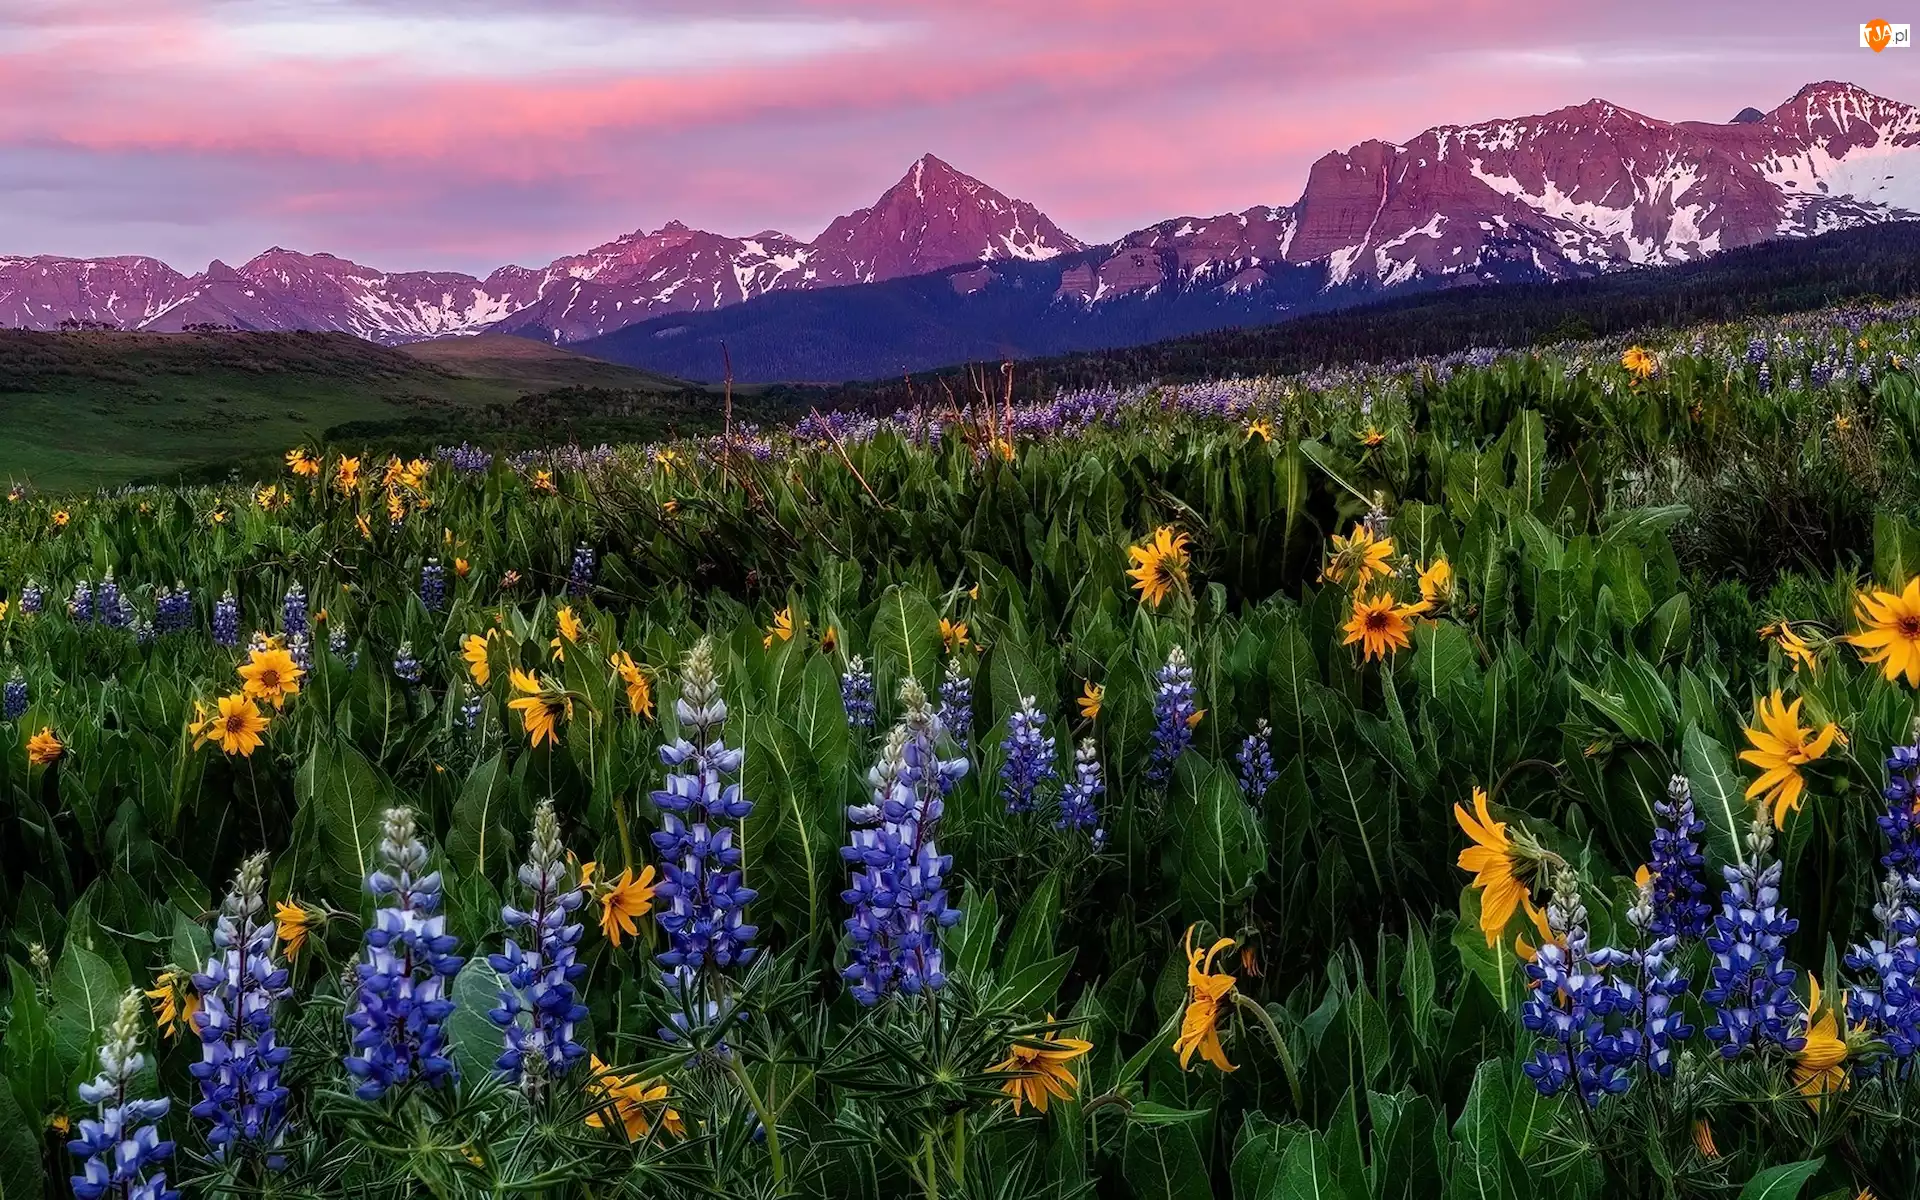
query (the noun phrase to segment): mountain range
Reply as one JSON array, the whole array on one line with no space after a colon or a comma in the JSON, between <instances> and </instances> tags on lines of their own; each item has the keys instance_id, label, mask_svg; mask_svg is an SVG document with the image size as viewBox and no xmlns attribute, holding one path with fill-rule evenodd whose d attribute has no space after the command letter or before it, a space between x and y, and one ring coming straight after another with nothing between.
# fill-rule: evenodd
<instances>
[{"instance_id":1,"label":"mountain range","mask_svg":"<svg viewBox=\"0 0 1920 1200\"><path fill-rule=\"evenodd\" d=\"M919 369L958 360L1111 346L1318 311L1413 288L1584 277L1624 267L1678 264L1756 242L1920 216L1920 110L1847 83L1812 83L1768 113L1748 108L1728 123L1658 121L1598 99L1543 115L1429 129L1404 144L1370 140L1315 161L1294 204L1164 220L1104 245L1080 242L1040 212L927 154L871 206L837 219L810 242L774 230L735 238L671 222L538 267L502 266L483 278L452 272L387 272L326 254L272 248L236 268L217 261L190 277L153 258L0 257L0 324L50 330L70 321L163 332L207 324L264 330L337 330L391 344L487 331L535 337L632 364L704 379L717 375L725 340L740 379L838 379Z\"/></svg>"}]
</instances>

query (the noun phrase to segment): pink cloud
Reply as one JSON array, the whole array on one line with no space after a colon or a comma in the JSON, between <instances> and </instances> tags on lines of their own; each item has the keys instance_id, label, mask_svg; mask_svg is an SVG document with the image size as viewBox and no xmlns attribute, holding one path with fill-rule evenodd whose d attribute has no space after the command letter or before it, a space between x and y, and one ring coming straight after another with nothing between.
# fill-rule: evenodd
<instances>
[{"instance_id":1,"label":"pink cloud","mask_svg":"<svg viewBox=\"0 0 1920 1200\"><path fill-rule=\"evenodd\" d=\"M1406 138L1429 124L1537 112L1600 94L1658 117L1723 119L1744 104L1773 105L1807 80L1841 74L1901 96L1892 68L1854 54L1852 27L1783 0L1688 7L1631 0L1591 16L1564 2L1399 0L1187 0L713 0L649 6L645 19L608 0L366 0L321 8L289 1L18 0L0 20L0 177L14 154L72 171L74 188L120 169L130 178L163 177L174 201L199 203L201 231L179 230L180 243L225 248L229 230L285 226L317 248L400 257L397 267L486 252L566 252L580 229L600 237L669 215L738 231L774 226L805 235L867 201L923 149L1035 202L1081 236L1109 237L1156 218L1292 201L1313 158L1367 137ZM0 183L0 220L16 250L36 251L35 233L77 250L89 227ZM532 30L549 69L529 69L511 52ZM470 59L448 64L448 31L473 39ZM1573 66L1522 56L1567 50ZM129 187L128 222L149 186ZM104 244L111 218L88 217ZM684 59L653 49L685 45Z\"/></svg>"}]
</instances>

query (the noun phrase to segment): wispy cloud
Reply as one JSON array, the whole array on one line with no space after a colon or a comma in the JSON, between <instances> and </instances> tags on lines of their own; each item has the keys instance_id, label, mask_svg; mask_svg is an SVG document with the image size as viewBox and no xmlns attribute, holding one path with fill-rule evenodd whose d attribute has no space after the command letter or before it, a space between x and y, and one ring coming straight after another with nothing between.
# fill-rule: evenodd
<instances>
[{"instance_id":1,"label":"wispy cloud","mask_svg":"<svg viewBox=\"0 0 1920 1200\"><path fill-rule=\"evenodd\" d=\"M1080 237L1112 237L1151 219L1293 201L1315 156L1368 137L1407 138L1426 125L1541 112L1597 94L1654 117L1723 119L1744 105L1773 105L1809 79L1841 75L1898 96L1909 89L1898 68L1854 49L1856 26L1785 0L1691 5L1624 0L1600 13L1512 0L932 0L3 0L0 28L0 252L150 250L192 262L251 254L264 240L334 251L385 265L484 268L507 258L534 262L670 216L737 233L774 225L804 235L872 197L926 149L1039 205Z\"/></svg>"}]
</instances>

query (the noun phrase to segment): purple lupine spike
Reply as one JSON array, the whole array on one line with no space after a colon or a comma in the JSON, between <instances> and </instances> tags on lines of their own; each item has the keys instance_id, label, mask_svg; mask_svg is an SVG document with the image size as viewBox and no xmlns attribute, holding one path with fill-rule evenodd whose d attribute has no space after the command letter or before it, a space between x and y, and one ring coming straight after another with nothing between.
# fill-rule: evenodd
<instances>
[{"instance_id":1,"label":"purple lupine spike","mask_svg":"<svg viewBox=\"0 0 1920 1200\"><path fill-rule=\"evenodd\" d=\"M504 1048L495 1068L531 1092L547 1079L564 1074L586 1054L586 1048L574 1040L577 1023L586 1019L589 1010L578 1001L577 985L587 966L577 961L577 949L585 927L569 919L586 901L585 889L566 884L566 856L553 803L549 797L535 810L529 858L517 874L532 903L527 910L505 905L500 912L509 930L524 931L530 943L525 949L513 935L506 939L503 953L489 955L489 962L505 980L500 1006L487 1015L503 1029Z\"/></svg>"},{"instance_id":2,"label":"purple lupine spike","mask_svg":"<svg viewBox=\"0 0 1920 1200\"><path fill-rule=\"evenodd\" d=\"M1033 812L1039 791L1059 776L1054 764L1055 739L1042 733L1047 718L1035 708L1034 697L1021 698L1020 708L1008 718L1007 731L1002 743L1004 759L1001 771L1002 795L1009 813Z\"/></svg>"},{"instance_id":3,"label":"purple lupine spike","mask_svg":"<svg viewBox=\"0 0 1920 1200\"><path fill-rule=\"evenodd\" d=\"M260 852L245 860L223 905L213 933L213 955L192 982L203 1004L192 1020L202 1043L202 1061L189 1067L201 1090L202 1100L191 1109L192 1116L213 1123L207 1137L216 1160L225 1162L241 1152L257 1152L271 1170L283 1169L288 1090L280 1083L280 1070L293 1051L278 1042L274 1022L274 1006L291 995L287 969L273 962L277 928L265 910L266 855Z\"/></svg>"},{"instance_id":4,"label":"purple lupine spike","mask_svg":"<svg viewBox=\"0 0 1920 1200\"><path fill-rule=\"evenodd\" d=\"M364 1100L378 1099L390 1089L416 1079L439 1087L457 1074L449 1053L445 1023L455 1008L447 992L463 961L452 954L459 941L445 932L445 916L439 913L443 884L439 873L425 873L429 854L418 837L411 809L397 808L386 811L379 850L383 866L368 875L366 885L379 901L374 923L364 934L364 958L354 967L358 985L346 1022L352 1047L343 1064L360 1083L355 1095Z\"/></svg>"},{"instance_id":5,"label":"purple lupine spike","mask_svg":"<svg viewBox=\"0 0 1920 1200\"><path fill-rule=\"evenodd\" d=\"M918 683L910 678L901 686L902 720L889 735L878 761L869 773L872 801L847 810L853 829L850 842L840 853L853 869L850 885L841 896L855 911L844 923L852 945L853 961L841 972L857 1002L869 1006L894 993L914 995L941 989L946 981L939 940L941 931L957 922L961 913L948 905L945 879L952 857L939 854L936 839L947 793L970 767L966 758L939 759L936 748L941 731L939 720Z\"/></svg>"},{"instance_id":6,"label":"purple lupine spike","mask_svg":"<svg viewBox=\"0 0 1920 1200\"><path fill-rule=\"evenodd\" d=\"M174 1142L161 1140L155 1126L171 1108L169 1099L133 1099L128 1096L129 1086L147 1064L140 1047L141 1002L138 990L130 990L121 998L116 1016L99 1050L100 1073L77 1089L81 1100L96 1107L97 1117L81 1119L68 1150L82 1159L81 1174L70 1178L76 1200L178 1200L179 1193L168 1188L164 1170L155 1169L173 1153Z\"/></svg>"}]
</instances>

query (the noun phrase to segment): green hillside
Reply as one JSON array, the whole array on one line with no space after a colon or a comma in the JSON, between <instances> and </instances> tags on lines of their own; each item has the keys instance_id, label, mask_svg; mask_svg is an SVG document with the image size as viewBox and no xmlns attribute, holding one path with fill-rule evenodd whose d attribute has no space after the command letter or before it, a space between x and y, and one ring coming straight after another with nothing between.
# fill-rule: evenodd
<instances>
[{"instance_id":1,"label":"green hillside","mask_svg":"<svg viewBox=\"0 0 1920 1200\"><path fill-rule=\"evenodd\" d=\"M478 417L491 406L511 406L525 394L589 387L688 404L686 385L660 375L610 364L521 339L493 335L390 349L339 333L46 333L0 330L0 479L55 489L88 488L147 478L168 478L197 467L271 455L344 424L401 425L422 413L472 412Z\"/></svg>"}]
</instances>

